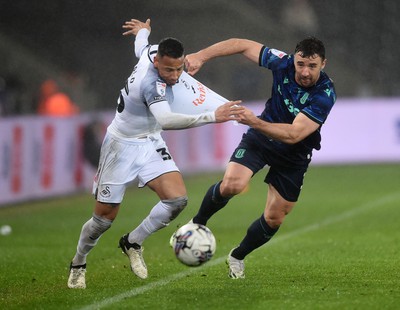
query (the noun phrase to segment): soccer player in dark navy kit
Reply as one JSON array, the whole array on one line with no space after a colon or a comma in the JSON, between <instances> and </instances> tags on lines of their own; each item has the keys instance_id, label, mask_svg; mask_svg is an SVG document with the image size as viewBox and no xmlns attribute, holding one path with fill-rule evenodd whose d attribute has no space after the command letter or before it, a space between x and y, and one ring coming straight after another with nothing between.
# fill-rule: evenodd
<instances>
[{"instance_id":1,"label":"soccer player in dark navy kit","mask_svg":"<svg viewBox=\"0 0 400 310\"><path fill-rule=\"evenodd\" d=\"M231 157L222 181L212 185L206 194L198 212L191 221L205 225L211 216L226 205L231 198L244 190L253 175L268 164L269 170L264 181L268 184L268 192L265 209L261 217L255 220L249 227L245 236L238 247L232 249L228 256L229 276L235 279L244 277L244 257L270 240L278 230L287 214L292 210L299 197L305 173L311 160L313 149L319 150L321 138L320 130L336 100L334 84L323 70L326 64L325 49L322 41L310 36L297 44L294 54L290 55L247 39L231 39L217 43L196 53L187 55L185 61L189 74L195 74L206 61L216 57L240 54L263 67L270 69L273 75L273 81L271 98L266 102L264 111L257 118L249 108L240 117L239 122L250 127Z\"/></svg>"}]
</instances>

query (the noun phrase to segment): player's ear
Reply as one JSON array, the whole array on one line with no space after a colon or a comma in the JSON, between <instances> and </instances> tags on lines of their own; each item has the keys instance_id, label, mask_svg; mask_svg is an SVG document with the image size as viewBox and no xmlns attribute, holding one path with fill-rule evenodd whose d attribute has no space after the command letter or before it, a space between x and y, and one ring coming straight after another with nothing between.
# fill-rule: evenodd
<instances>
[{"instance_id":1,"label":"player's ear","mask_svg":"<svg viewBox=\"0 0 400 310\"><path fill-rule=\"evenodd\" d=\"M157 54L154 58L154 59L153 63L155 68L159 68L158 67L159 60Z\"/></svg>"},{"instance_id":2,"label":"player's ear","mask_svg":"<svg viewBox=\"0 0 400 310\"><path fill-rule=\"evenodd\" d=\"M324 59L322 63L321 69L322 71L325 67L327 62L327 59Z\"/></svg>"}]
</instances>

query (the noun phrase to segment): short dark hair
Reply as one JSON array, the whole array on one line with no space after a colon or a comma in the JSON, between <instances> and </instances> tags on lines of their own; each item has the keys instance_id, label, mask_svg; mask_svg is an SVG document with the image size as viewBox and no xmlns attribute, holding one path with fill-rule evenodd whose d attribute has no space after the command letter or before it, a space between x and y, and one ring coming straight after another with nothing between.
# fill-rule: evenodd
<instances>
[{"instance_id":1,"label":"short dark hair","mask_svg":"<svg viewBox=\"0 0 400 310\"><path fill-rule=\"evenodd\" d=\"M301 52L302 57L310 57L316 54L320 56L322 60L325 60L325 47L322 41L314 37L309 37L305 39L304 39L297 44L295 49L295 53Z\"/></svg>"},{"instance_id":2,"label":"short dark hair","mask_svg":"<svg viewBox=\"0 0 400 310\"><path fill-rule=\"evenodd\" d=\"M178 40L174 38L169 37L161 40L159 43L158 49L158 53L159 57L168 56L176 59L182 57L184 53L184 48L182 43Z\"/></svg>"}]
</instances>

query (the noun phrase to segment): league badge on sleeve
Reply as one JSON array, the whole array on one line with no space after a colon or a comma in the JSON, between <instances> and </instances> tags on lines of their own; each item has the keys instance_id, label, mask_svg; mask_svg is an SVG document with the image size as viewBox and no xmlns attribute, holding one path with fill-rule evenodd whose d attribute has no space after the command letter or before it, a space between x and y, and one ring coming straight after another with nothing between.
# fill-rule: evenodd
<instances>
[{"instance_id":1,"label":"league badge on sleeve","mask_svg":"<svg viewBox=\"0 0 400 310\"><path fill-rule=\"evenodd\" d=\"M276 49L270 49L271 53L276 56L280 58L283 58L286 54L286 53Z\"/></svg>"},{"instance_id":2,"label":"league badge on sleeve","mask_svg":"<svg viewBox=\"0 0 400 310\"><path fill-rule=\"evenodd\" d=\"M156 83L156 88L157 92L160 96L165 97L166 93L166 85L167 87L166 83L158 81Z\"/></svg>"}]
</instances>

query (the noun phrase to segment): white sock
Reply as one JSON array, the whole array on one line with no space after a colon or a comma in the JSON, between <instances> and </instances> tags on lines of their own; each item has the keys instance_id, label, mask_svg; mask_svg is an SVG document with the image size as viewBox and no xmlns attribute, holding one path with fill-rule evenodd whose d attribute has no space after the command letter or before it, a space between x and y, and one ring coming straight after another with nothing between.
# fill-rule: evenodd
<instances>
[{"instance_id":1,"label":"white sock","mask_svg":"<svg viewBox=\"0 0 400 310\"><path fill-rule=\"evenodd\" d=\"M86 263L86 258L91 249L96 245L99 239L104 232L111 227L112 221L101 217L96 215L92 215L94 216L88 220L83 226L81 232L77 247L77 251L72 261L72 266L82 265Z\"/></svg>"},{"instance_id":2,"label":"white sock","mask_svg":"<svg viewBox=\"0 0 400 310\"><path fill-rule=\"evenodd\" d=\"M128 241L131 243L136 243L141 245L146 238L155 232L167 226L171 220L170 218L171 216L170 207L161 201L159 201L152 209L149 215L142 221L140 225L131 232L128 236Z\"/></svg>"}]
</instances>

